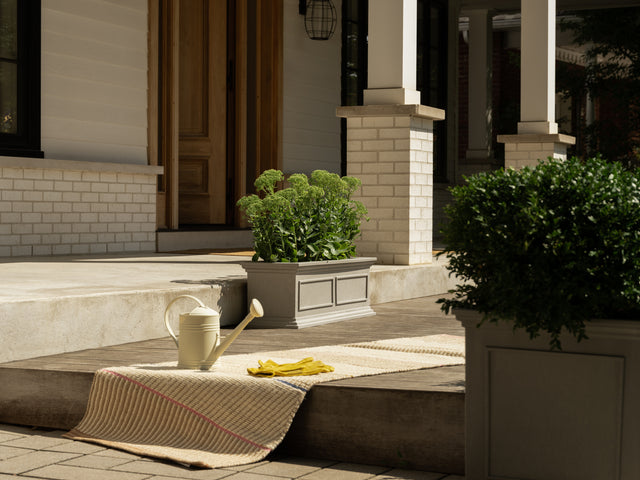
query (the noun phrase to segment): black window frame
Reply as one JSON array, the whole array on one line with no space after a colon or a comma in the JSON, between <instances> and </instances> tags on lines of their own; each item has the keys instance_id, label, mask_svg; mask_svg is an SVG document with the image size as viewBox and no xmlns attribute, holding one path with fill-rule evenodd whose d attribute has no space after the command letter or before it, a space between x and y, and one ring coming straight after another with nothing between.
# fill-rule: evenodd
<instances>
[{"instance_id":1,"label":"black window frame","mask_svg":"<svg viewBox=\"0 0 640 480\"><path fill-rule=\"evenodd\" d=\"M342 27L341 96L341 105L346 106L363 105L363 92L367 87L367 79L368 49L367 45L368 25L368 0L342 0ZM341 118L341 175L347 175L347 119ZM357 44L357 58L350 58L349 35L353 36ZM352 91L354 84L349 81L349 77L356 79L356 92Z\"/></svg>"},{"instance_id":2,"label":"black window frame","mask_svg":"<svg viewBox=\"0 0 640 480\"><path fill-rule=\"evenodd\" d=\"M11 156L43 158L44 154L41 150L41 0L17 0L17 28L18 32L17 49L17 133L0 133L0 156Z\"/></svg>"},{"instance_id":3,"label":"black window frame","mask_svg":"<svg viewBox=\"0 0 640 480\"><path fill-rule=\"evenodd\" d=\"M418 0L417 51L416 89L420 91L422 104L446 110L448 95L448 6L445 0ZM447 160L447 119L439 121L435 121L433 129L434 137L434 150L433 154L434 162L433 170L435 183L448 183ZM431 30L433 10L438 10L438 29L435 33L437 37L437 44L435 48L427 36L433 36L434 32ZM433 64L432 55L437 48L438 63L435 78L432 80L430 70ZM436 85L431 85L433 80Z\"/></svg>"}]
</instances>

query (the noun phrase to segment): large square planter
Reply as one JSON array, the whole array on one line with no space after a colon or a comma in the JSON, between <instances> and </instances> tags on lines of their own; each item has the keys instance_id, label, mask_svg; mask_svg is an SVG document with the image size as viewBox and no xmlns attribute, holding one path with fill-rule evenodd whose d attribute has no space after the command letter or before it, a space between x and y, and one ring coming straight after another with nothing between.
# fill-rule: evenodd
<instances>
[{"instance_id":1,"label":"large square planter","mask_svg":"<svg viewBox=\"0 0 640 480\"><path fill-rule=\"evenodd\" d=\"M561 337L562 351L550 351L548 337L542 336L531 341L525 331L514 331L510 323L486 323L479 327L480 315L473 311L458 310L454 313L466 329L466 479L573 480L638 480L640 476L640 321L597 320L587 323L588 339L577 343L571 336Z\"/></svg>"},{"instance_id":2,"label":"large square planter","mask_svg":"<svg viewBox=\"0 0 640 480\"><path fill-rule=\"evenodd\" d=\"M295 263L243 262L242 265L247 273L247 296L249 301L255 297L263 304L264 316L253 321L249 326L255 328L301 328L366 316L376 315L370 306L370 293L369 270L377 259L369 257L358 257L352 259Z\"/></svg>"}]
</instances>

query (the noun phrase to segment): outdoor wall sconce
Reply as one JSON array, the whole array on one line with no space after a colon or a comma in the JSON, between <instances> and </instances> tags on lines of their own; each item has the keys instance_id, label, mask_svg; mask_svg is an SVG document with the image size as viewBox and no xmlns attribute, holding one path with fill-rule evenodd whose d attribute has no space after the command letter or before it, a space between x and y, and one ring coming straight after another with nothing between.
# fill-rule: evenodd
<instances>
[{"instance_id":1,"label":"outdoor wall sconce","mask_svg":"<svg viewBox=\"0 0 640 480\"><path fill-rule=\"evenodd\" d=\"M337 20L337 16L336 9L331 0L299 0L299 14L305 16L305 30L309 38L313 40L327 40L331 38L335 31Z\"/></svg>"}]
</instances>

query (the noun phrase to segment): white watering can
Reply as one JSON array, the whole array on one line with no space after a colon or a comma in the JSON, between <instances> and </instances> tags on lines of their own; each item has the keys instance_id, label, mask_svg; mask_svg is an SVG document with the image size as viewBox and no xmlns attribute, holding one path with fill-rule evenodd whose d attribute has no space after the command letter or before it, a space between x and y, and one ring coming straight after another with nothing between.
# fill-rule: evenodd
<instances>
[{"instance_id":1,"label":"white watering can","mask_svg":"<svg viewBox=\"0 0 640 480\"><path fill-rule=\"evenodd\" d=\"M166 327L178 347L178 368L208 370L254 317L262 317L264 313L262 306L258 300L252 299L250 306L250 312L236 328L220 342L220 332L219 313L203 304L198 298L188 295L181 295L172 300L166 307L164 318ZM170 307L180 298L189 298L195 301L200 305L189 313L179 314L179 339L170 327L168 315Z\"/></svg>"}]
</instances>

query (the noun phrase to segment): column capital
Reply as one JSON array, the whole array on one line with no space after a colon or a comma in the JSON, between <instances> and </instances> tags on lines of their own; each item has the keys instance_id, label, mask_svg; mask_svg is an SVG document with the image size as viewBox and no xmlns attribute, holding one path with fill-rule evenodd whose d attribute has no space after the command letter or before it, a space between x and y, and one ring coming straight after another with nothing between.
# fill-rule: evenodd
<instances>
[{"instance_id":1,"label":"column capital","mask_svg":"<svg viewBox=\"0 0 640 480\"><path fill-rule=\"evenodd\" d=\"M575 137L569 135L556 133L557 134L525 134L503 135L498 135L496 140L500 143L558 143L568 145L574 145L576 141Z\"/></svg>"},{"instance_id":2,"label":"column capital","mask_svg":"<svg viewBox=\"0 0 640 480\"><path fill-rule=\"evenodd\" d=\"M341 106L336 108L336 116L343 118L355 117L392 116L412 116L430 119L436 121L445 119L445 111L434 107L416 104L404 105L406 104L397 104L393 105L375 105L353 106Z\"/></svg>"}]
</instances>

